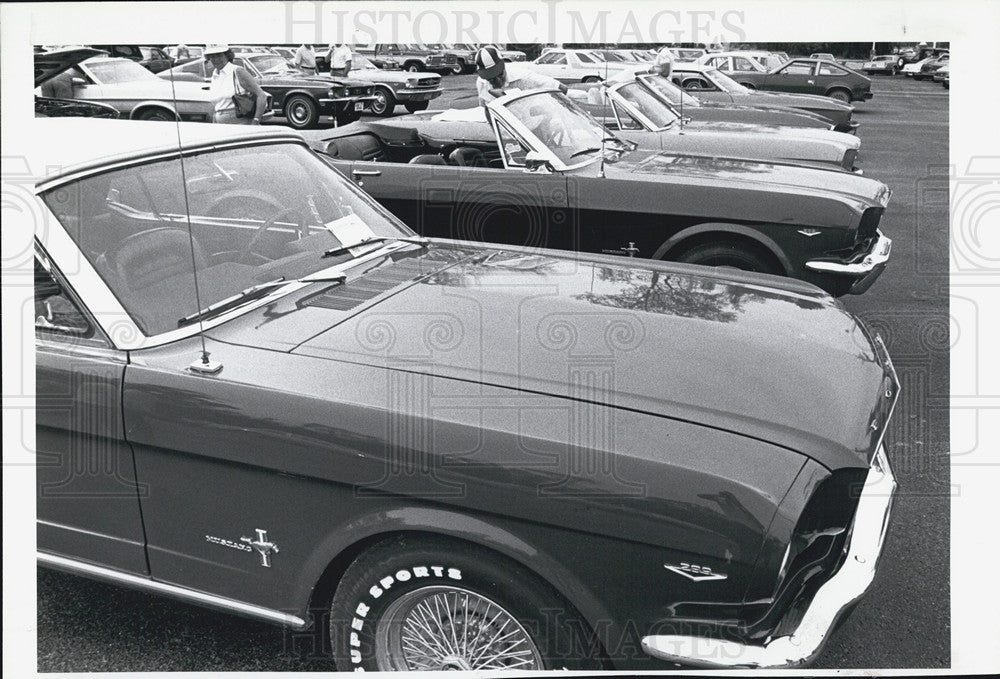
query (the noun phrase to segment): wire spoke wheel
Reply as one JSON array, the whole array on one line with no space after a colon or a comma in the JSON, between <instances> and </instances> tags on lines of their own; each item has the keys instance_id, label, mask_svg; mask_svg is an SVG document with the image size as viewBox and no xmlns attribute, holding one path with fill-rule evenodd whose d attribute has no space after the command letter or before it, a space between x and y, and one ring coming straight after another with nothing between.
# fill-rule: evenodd
<instances>
[{"instance_id":1,"label":"wire spoke wheel","mask_svg":"<svg viewBox=\"0 0 1000 679\"><path fill-rule=\"evenodd\" d=\"M507 611L495 602L470 590L448 586L429 586L412 591L393 602L379 622L375 631L375 652L378 669L384 671L431 670L544 670L540 653L524 627Z\"/></svg>"}]
</instances>

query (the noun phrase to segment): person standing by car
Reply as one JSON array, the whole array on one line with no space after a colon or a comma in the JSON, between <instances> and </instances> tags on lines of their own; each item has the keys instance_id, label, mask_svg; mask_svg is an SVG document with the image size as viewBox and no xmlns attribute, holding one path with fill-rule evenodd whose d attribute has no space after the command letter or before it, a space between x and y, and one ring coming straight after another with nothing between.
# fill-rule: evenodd
<instances>
[{"instance_id":1,"label":"person standing by car","mask_svg":"<svg viewBox=\"0 0 1000 679\"><path fill-rule=\"evenodd\" d=\"M658 73L663 76L669 78L671 74L675 58L673 53L670 47L663 47L657 53L654 58L652 67L650 69L651 72Z\"/></svg>"},{"instance_id":2,"label":"person standing by car","mask_svg":"<svg viewBox=\"0 0 1000 679\"><path fill-rule=\"evenodd\" d=\"M213 72L209 92L215 106L214 122L232 124L260 124L267 102L267 96L254 77L243 68L234 63L234 54L228 45L208 45L204 52L206 61L212 62ZM252 115L245 117L238 117L234 98L235 94L249 94L255 98L256 105Z\"/></svg>"},{"instance_id":3,"label":"person standing by car","mask_svg":"<svg viewBox=\"0 0 1000 679\"><path fill-rule=\"evenodd\" d=\"M302 44L296 51L293 62L298 69L306 73L316 75L316 60L314 52L311 45Z\"/></svg>"},{"instance_id":4,"label":"person standing by car","mask_svg":"<svg viewBox=\"0 0 1000 679\"><path fill-rule=\"evenodd\" d=\"M509 93L513 90L526 90L542 88L557 88L565 94L569 89L555 79L535 72L524 64L508 64L503 61L495 47L488 46L478 50L475 59L478 77L476 85L480 104L484 106L494 99Z\"/></svg>"},{"instance_id":5,"label":"person standing by car","mask_svg":"<svg viewBox=\"0 0 1000 679\"><path fill-rule=\"evenodd\" d=\"M352 53L350 47L346 44L342 44L338 46L331 45L330 54L330 58L331 74L337 76L347 76L352 66Z\"/></svg>"}]
</instances>

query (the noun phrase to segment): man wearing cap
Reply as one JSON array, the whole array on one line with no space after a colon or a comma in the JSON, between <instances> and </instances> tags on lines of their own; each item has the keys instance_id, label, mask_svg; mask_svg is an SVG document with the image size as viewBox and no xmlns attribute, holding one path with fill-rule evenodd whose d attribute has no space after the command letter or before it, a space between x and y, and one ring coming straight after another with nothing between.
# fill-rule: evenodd
<instances>
[{"instance_id":1,"label":"man wearing cap","mask_svg":"<svg viewBox=\"0 0 1000 679\"><path fill-rule=\"evenodd\" d=\"M567 87L553 78L532 71L527 65L518 63L507 64L501 58L497 49L491 45L478 50L475 60L478 75L477 88L480 104L485 106L489 102L514 90L526 90L542 88L557 88L564 93L568 91Z\"/></svg>"}]
</instances>

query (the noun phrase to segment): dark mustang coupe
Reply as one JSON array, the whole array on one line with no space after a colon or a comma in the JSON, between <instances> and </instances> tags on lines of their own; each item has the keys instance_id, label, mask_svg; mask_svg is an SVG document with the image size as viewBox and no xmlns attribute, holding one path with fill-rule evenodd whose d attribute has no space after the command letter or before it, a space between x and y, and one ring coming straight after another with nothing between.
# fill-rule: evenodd
<instances>
[{"instance_id":1,"label":"dark mustang coupe","mask_svg":"<svg viewBox=\"0 0 1000 679\"><path fill-rule=\"evenodd\" d=\"M752 160L712 150L700 152L688 146L681 152L635 149L635 144L613 135L564 95L551 90L509 94L489 104L493 127L482 121L480 109L425 113L307 133L314 148L330 157L331 162L407 223L424 235L601 253L613 253L745 269L802 278L836 295L865 292L881 273L889 258L891 242L877 229L891 192L884 184L837 169L819 169L786 162Z\"/></svg>"},{"instance_id":2,"label":"dark mustang coupe","mask_svg":"<svg viewBox=\"0 0 1000 679\"><path fill-rule=\"evenodd\" d=\"M860 124L852 119L854 107L826 96L784 92L767 92L745 87L715 68L685 63L675 65L671 77L674 82L690 92L702 103L777 106L794 108L824 117L833 123L837 131L853 132ZM647 85L657 88L674 103L675 96L653 79L643 78Z\"/></svg>"},{"instance_id":3,"label":"dark mustang coupe","mask_svg":"<svg viewBox=\"0 0 1000 679\"><path fill-rule=\"evenodd\" d=\"M322 116L334 116L339 124L345 124L359 119L363 111L370 108L375 98L375 86L372 82L334 76L327 74L313 75L294 70L281 55L266 53L239 53L235 62L247 69L259 82L262 88L269 94L273 113L285 117L289 126L298 129L314 127ZM196 59L157 75L168 80L210 82L213 71L211 64L201 59Z\"/></svg>"},{"instance_id":4,"label":"dark mustang coupe","mask_svg":"<svg viewBox=\"0 0 1000 679\"><path fill-rule=\"evenodd\" d=\"M51 225L36 236L37 506L39 564L325 635L339 670L671 668L671 664L782 667L808 663L874 579L896 485L882 444L899 387L883 342L825 292L799 281L731 270L420 238L318 158L297 134L286 130L182 124L183 150L148 123L63 120L35 120L39 151L31 166L54 168L35 185L38 208Z\"/></svg>"},{"instance_id":5,"label":"dark mustang coupe","mask_svg":"<svg viewBox=\"0 0 1000 679\"><path fill-rule=\"evenodd\" d=\"M865 101L872 98L871 79L844 66L825 59L799 58L787 62L769 72L736 71L728 74L743 86L754 89L805 94L823 95L848 104L854 101Z\"/></svg>"}]
</instances>

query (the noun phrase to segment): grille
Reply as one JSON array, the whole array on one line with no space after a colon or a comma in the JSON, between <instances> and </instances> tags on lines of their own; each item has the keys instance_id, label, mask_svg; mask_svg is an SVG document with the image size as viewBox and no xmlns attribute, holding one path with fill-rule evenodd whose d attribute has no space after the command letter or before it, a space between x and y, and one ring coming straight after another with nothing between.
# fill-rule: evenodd
<instances>
[{"instance_id":1,"label":"grille","mask_svg":"<svg viewBox=\"0 0 1000 679\"><path fill-rule=\"evenodd\" d=\"M423 86L427 87L436 85L440 81L436 78L422 78L417 81L417 86Z\"/></svg>"},{"instance_id":2,"label":"grille","mask_svg":"<svg viewBox=\"0 0 1000 679\"><path fill-rule=\"evenodd\" d=\"M390 265L384 266L347 283L328 290L308 301L305 305L344 311L349 311L374 298L397 287L411 282L429 272L422 267L421 260L416 258L397 261Z\"/></svg>"}]
</instances>

